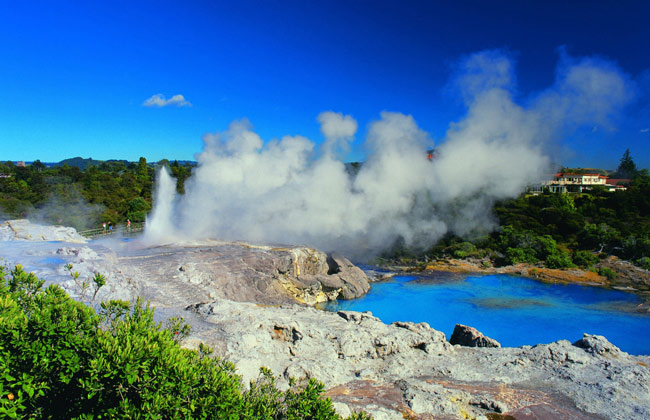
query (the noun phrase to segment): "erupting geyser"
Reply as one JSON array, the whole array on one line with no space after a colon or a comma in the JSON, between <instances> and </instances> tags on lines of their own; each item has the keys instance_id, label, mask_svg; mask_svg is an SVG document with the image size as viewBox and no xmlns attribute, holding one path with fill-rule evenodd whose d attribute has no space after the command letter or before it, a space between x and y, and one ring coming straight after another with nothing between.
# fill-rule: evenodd
<instances>
[{"instance_id":1,"label":"erupting geyser","mask_svg":"<svg viewBox=\"0 0 650 420\"><path fill-rule=\"evenodd\" d=\"M325 139L319 154L314 143L303 136L288 136L265 143L252 129L247 120L233 122L225 132L204 135L204 150L197 156L198 166L186 184L186 194L176 197L172 181L164 169L159 175L155 207L147 226L146 239L153 243L174 239L213 238L271 243L302 244L345 252L356 257L373 254L401 239L408 245L425 247L432 244L448 231L467 236L486 232L494 227L490 209L495 200L516 196L551 169L544 147L559 136L582 124L608 124L609 117L630 98L626 77L614 65L593 59L576 60L563 56L554 86L519 104L514 99L515 86L511 60L500 52L486 51L469 56L462 63L456 80L468 109L465 119L451 124L444 139L436 146L438 155L433 161L427 159L426 150L434 146L431 137L419 127L411 116L393 112L382 112L380 120L370 123L365 143L369 156L356 175L350 175L336 151L345 150L357 131L357 122L351 117L329 111L317 116Z\"/></svg>"},{"instance_id":2,"label":"erupting geyser","mask_svg":"<svg viewBox=\"0 0 650 420\"><path fill-rule=\"evenodd\" d=\"M156 243L158 244L169 241L173 241L176 237L175 228L172 222L173 203L175 198L176 182L170 175L167 169L163 167L159 171L156 180L156 191L154 197L156 205L150 217L147 221L147 227L145 239L148 243Z\"/></svg>"}]
</instances>

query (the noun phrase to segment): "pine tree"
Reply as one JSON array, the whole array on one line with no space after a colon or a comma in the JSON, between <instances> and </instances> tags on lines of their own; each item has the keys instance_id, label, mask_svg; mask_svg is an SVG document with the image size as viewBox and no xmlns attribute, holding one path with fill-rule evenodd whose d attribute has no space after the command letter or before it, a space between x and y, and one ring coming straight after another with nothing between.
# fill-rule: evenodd
<instances>
[{"instance_id":1,"label":"pine tree","mask_svg":"<svg viewBox=\"0 0 650 420\"><path fill-rule=\"evenodd\" d=\"M619 178L632 178L637 174L637 169L635 164L630 154L629 148L628 150L627 148L624 154L620 161L620 164L615 175Z\"/></svg>"}]
</instances>

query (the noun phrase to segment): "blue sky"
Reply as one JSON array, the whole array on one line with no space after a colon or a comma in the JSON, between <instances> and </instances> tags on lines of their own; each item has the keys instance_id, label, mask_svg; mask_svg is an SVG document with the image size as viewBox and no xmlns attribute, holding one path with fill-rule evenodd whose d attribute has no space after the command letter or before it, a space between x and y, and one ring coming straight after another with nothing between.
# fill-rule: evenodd
<instances>
[{"instance_id":1,"label":"blue sky","mask_svg":"<svg viewBox=\"0 0 650 420\"><path fill-rule=\"evenodd\" d=\"M318 143L324 141L316 118L320 112L330 110L354 116L360 128L347 160L363 159L362 143L366 126L384 110L408 113L439 143L451 123L460 120L467 110L451 82L459 62L470 53L497 48L514 60L517 79L516 99L522 103L553 84L562 50L572 57L597 56L612 63L630 82L634 97L608 127L584 126L555 140L556 154L564 165L614 168L627 147L638 165L650 168L650 7L647 2L611 1L321 1L104 1L0 2L0 160L30 160L55 161L76 156L98 159L192 159L201 150L203 134L225 130L231 121L247 117L264 140L300 133ZM144 106L146 100L159 93L158 104L182 94L166 106Z\"/></svg>"}]
</instances>

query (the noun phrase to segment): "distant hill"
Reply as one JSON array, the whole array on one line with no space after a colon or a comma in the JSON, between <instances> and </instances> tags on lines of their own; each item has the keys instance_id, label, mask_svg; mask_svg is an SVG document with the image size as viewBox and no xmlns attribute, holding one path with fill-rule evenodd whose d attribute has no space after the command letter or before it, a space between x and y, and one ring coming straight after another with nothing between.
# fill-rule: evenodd
<instances>
[{"instance_id":1,"label":"distant hill","mask_svg":"<svg viewBox=\"0 0 650 420\"><path fill-rule=\"evenodd\" d=\"M66 164L71 167L77 167L84 170L90 166L96 166L104 162L99 160L94 160L91 158L74 157L74 158L65 159L53 165L54 167L58 167L66 165Z\"/></svg>"},{"instance_id":2,"label":"distant hill","mask_svg":"<svg viewBox=\"0 0 650 420\"><path fill-rule=\"evenodd\" d=\"M193 166L193 167L197 166L197 162L196 161L188 160L177 160L178 164L182 166Z\"/></svg>"},{"instance_id":3,"label":"distant hill","mask_svg":"<svg viewBox=\"0 0 650 420\"><path fill-rule=\"evenodd\" d=\"M133 162L126 160L113 159L105 160L95 160L91 158L74 157L74 158L65 159L57 163L50 163L45 166L52 167L60 167L66 165L66 164L71 167L77 167L84 170L91 166L98 166L104 163L122 163L128 166L129 164L134 163L138 163L137 161ZM198 162L187 160L178 160L179 165L184 166L196 166ZM156 162L148 162L148 165L153 167L158 163Z\"/></svg>"}]
</instances>

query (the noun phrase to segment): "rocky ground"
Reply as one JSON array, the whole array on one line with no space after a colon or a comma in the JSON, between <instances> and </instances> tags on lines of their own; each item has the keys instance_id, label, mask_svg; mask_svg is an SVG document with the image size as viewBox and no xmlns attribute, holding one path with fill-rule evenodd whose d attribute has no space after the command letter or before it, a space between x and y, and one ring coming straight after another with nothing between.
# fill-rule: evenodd
<instances>
[{"instance_id":1,"label":"rocky ground","mask_svg":"<svg viewBox=\"0 0 650 420\"><path fill-rule=\"evenodd\" d=\"M159 318L181 315L193 326L193 333L184 344L193 348L202 342L213 346L217 354L233 361L246 382L256 377L260 366L269 366L286 386L288 376L301 380L313 377L323 382L341 415L362 408L380 419L509 419L650 419L650 356L629 356L601 337L588 335L574 344L566 341L515 348L452 346L443 333L422 324L399 322L387 325L368 313L322 311L306 305L333 298L355 297L368 291L368 277L342 257L303 247L285 248L214 242L176 244L144 249L135 241L55 242L68 240L65 233L54 240L45 227L38 227L39 235L31 235L28 223L0 224L0 237L8 239L1 246L6 266L20 263L49 282L60 284L76 297L88 300L63 266L71 263L82 279L101 271L109 281L95 299L146 297L155 306ZM473 336L476 343L490 342Z\"/></svg>"}]
</instances>

